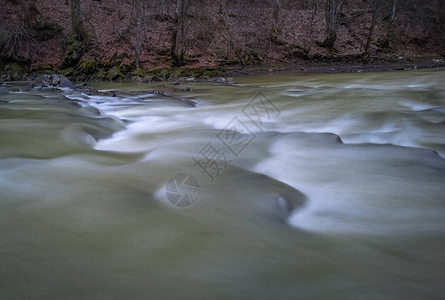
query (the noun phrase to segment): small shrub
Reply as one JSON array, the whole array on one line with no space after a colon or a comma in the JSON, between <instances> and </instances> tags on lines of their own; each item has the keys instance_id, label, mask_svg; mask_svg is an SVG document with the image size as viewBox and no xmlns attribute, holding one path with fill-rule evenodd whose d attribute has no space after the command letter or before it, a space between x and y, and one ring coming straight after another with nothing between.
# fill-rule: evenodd
<instances>
[{"instance_id":1,"label":"small shrub","mask_svg":"<svg viewBox=\"0 0 445 300\"><path fill-rule=\"evenodd\" d=\"M20 60L24 57L28 56L30 45L34 40L30 34L27 29L22 26L18 25L9 25L4 31L0 32L0 57L5 59Z\"/></svg>"}]
</instances>

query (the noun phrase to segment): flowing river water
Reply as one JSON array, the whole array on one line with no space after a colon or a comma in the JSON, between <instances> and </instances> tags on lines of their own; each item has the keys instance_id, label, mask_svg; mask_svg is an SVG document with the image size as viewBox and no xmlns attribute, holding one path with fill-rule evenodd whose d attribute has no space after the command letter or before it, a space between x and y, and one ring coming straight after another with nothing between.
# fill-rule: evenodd
<instances>
[{"instance_id":1,"label":"flowing river water","mask_svg":"<svg viewBox=\"0 0 445 300\"><path fill-rule=\"evenodd\" d=\"M279 74L236 77L233 85L212 83L162 84L116 83L93 83L98 90L116 89L120 91L117 97L84 94L70 90L58 92L18 87L0 98L0 299L412 299L444 299L445 265L445 69L391 73L345 74ZM168 98L151 92L155 89L168 91Z\"/></svg>"}]
</instances>

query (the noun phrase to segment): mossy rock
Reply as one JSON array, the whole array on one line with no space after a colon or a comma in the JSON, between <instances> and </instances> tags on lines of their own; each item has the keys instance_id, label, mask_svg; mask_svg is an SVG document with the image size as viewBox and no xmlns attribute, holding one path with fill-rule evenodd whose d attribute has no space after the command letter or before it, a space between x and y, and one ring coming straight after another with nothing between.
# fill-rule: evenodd
<instances>
[{"instance_id":1,"label":"mossy rock","mask_svg":"<svg viewBox=\"0 0 445 300\"><path fill-rule=\"evenodd\" d=\"M247 52L249 53L242 54L240 57L240 61L242 65L255 65L262 62L263 60L262 56L259 54L255 52Z\"/></svg>"},{"instance_id":2,"label":"mossy rock","mask_svg":"<svg viewBox=\"0 0 445 300\"><path fill-rule=\"evenodd\" d=\"M219 73L218 71L214 70L207 70L203 72L202 76L205 77L213 77L218 75Z\"/></svg>"},{"instance_id":3,"label":"mossy rock","mask_svg":"<svg viewBox=\"0 0 445 300\"><path fill-rule=\"evenodd\" d=\"M185 69L182 67L177 67L179 68L175 68L171 70L170 75L168 78L175 78L175 79L180 77L184 77ZM166 78L168 77L164 76L162 76Z\"/></svg>"},{"instance_id":4,"label":"mossy rock","mask_svg":"<svg viewBox=\"0 0 445 300\"><path fill-rule=\"evenodd\" d=\"M200 71L201 68L191 68L180 67L173 69L171 72L171 76L170 78L190 77L196 77L200 75L203 71L203 70Z\"/></svg>"},{"instance_id":5,"label":"mossy rock","mask_svg":"<svg viewBox=\"0 0 445 300\"><path fill-rule=\"evenodd\" d=\"M166 69L162 69L158 74L158 76L165 79L169 79L171 76L170 72L168 72L170 71Z\"/></svg>"},{"instance_id":6,"label":"mossy rock","mask_svg":"<svg viewBox=\"0 0 445 300\"><path fill-rule=\"evenodd\" d=\"M47 71L52 71L53 69L53 67L47 64L42 65L40 66L40 70Z\"/></svg>"},{"instance_id":7,"label":"mossy rock","mask_svg":"<svg viewBox=\"0 0 445 300\"><path fill-rule=\"evenodd\" d=\"M122 63L119 65L119 69L120 69L122 73L127 74L129 71L130 73L130 71L132 67L130 64Z\"/></svg>"},{"instance_id":8,"label":"mossy rock","mask_svg":"<svg viewBox=\"0 0 445 300\"><path fill-rule=\"evenodd\" d=\"M99 80L103 80L107 77L107 73L103 70L99 70L96 76L97 79Z\"/></svg>"},{"instance_id":9,"label":"mossy rock","mask_svg":"<svg viewBox=\"0 0 445 300\"><path fill-rule=\"evenodd\" d=\"M228 59L220 63L222 65L228 66L232 65L236 65L239 64L240 61L238 59L234 58L229 58L231 59Z\"/></svg>"},{"instance_id":10,"label":"mossy rock","mask_svg":"<svg viewBox=\"0 0 445 300\"><path fill-rule=\"evenodd\" d=\"M122 60L123 59L117 59L111 62L112 66L114 66L118 67L123 63Z\"/></svg>"},{"instance_id":11,"label":"mossy rock","mask_svg":"<svg viewBox=\"0 0 445 300\"><path fill-rule=\"evenodd\" d=\"M111 68L114 66L118 67L123 63L123 59L128 58L129 58L129 56L126 52L122 52L120 53L116 51L115 51L108 61L105 64L104 62L104 67L107 68Z\"/></svg>"},{"instance_id":12,"label":"mossy rock","mask_svg":"<svg viewBox=\"0 0 445 300\"><path fill-rule=\"evenodd\" d=\"M27 68L16 63L14 63L5 66L4 70L7 75L5 78L8 78L5 80L12 81L22 80L24 74L28 73L28 69Z\"/></svg>"},{"instance_id":13,"label":"mossy rock","mask_svg":"<svg viewBox=\"0 0 445 300\"><path fill-rule=\"evenodd\" d=\"M164 70L164 68L150 67L152 68L148 68L147 71L150 74L156 75L160 73L160 72Z\"/></svg>"},{"instance_id":14,"label":"mossy rock","mask_svg":"<svg viewBox=\"0 0 445 300\"><path fill-rule=\"evenodd\" d=\"M15 63L7 65L4 69L4 71L10 73L16 73L20 75L22 75L28 72L27 68L20 65L16 63Z\"/></svg>"},{"instance_id":15,"label":"mossy rock","mask_svg":"<svg viewBox=\"0 0 445 300\"><path fill-rule=\"evenodd\" d=\"M123 77L123 75L120 69L121 68L114 66L116 67L113 67L108 71L106 75L106 79L111 80L115 80L119 79Z\"/></svg>"},{"instance_id":16,"label":"mossy rock","mask_svg":"<svg viewBox=\"0 0 445 300\"><path fill-rule=\"evenodd\" d=\"M183 72L182 73L183 76L188 77L200 77L204 71L206 69L202 68L199 68L199 67L197 68L185 68Z\"/></svg>"},{"instance_id":17,"label":"mossy rock","mask_svg":"<svg viewBox=\"0 0 445 300\"><path fill-rule=\"evenodd\" d=\"M69 76L73 75L74 68L72 67L68 67L70 68L66 68L58 71L59 74L61 74L65 76Z\"/></svg>"},{"instance_id":18,"label":"mossy rock","mask_svg":"<svg viewBox=\"0 0 445 300\"><path fill-rule=\"evenodd\" d=\"M80 63L76 70L76 74L80 75L84 74L86 75L90 75L94 73L97 69L97 60L93 57L91 57L86 59Z\"/></svg>"},{"instance_id":19,"label":"mossy rock","mask_svg":"<svg viewBox=\"0 0 445 300\"><path fill-rule=\"evenodd\" d=\"M72 67L78 64L81 58L85 52L87 45L83 42L76 39L78 38L74 35L68 35L63 41L62 45L65 50L65 55L62 62L61 67L61 68L65 68Z\"/></svg>"},{"instance_id":20,"label":"mossy rock","mask_svg":"<svg viewBox=\"0 0 445 300\"><path fill-rule=\"evenodd\" d=\"M224 72L224 68L220 67L206 67L208 68L204 68L204 70L202 74L200 75L203 77L214 77L220 75L221 72Z\"/></svg>"},{"instance_id":21,"label":"mossy rock","mask_svg":"<svg viewBox=\"0 0 445 300\"><path fill-rule=\"evenodd\" d=\"M270 31L271 33L277 35L281 35L281 33L282 33L280 28L276 27L272 27Z\"/></svg>"},{"instance_id":22,"label":"mossy rock","mask_svg":"<svg viewBox=\"0 0 445 300\"><path fill-rule=\"evenodd\" d=\"M131 75L139 77L144 77L145 75L144 71L140 68L138 68L134 69L131 73Z\"/></svg>"}]
</instances>

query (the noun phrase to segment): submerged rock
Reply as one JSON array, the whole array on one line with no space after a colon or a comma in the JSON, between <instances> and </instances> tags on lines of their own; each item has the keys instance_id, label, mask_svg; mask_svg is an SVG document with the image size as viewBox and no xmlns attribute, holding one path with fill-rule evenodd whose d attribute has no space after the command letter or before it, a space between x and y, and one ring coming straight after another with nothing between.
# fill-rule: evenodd
<instances>
[{"instance_id":1,"label":"submerged rock","mask_svg":"<svg viewBox=\"0 0 445 300\"><path fill-rule=\"evenodd\" d=\"M116 97L117 95L117 91L113 91L113 90L111 91L107 91L103 93L104 95L112 97Z\"/></svg>"},{"instance_id":2,"label":"submerged rock","mask_svg":"<svg viewBox=\"0 0 445 300\"><path fill-rule=\"evenodd\" d=\"M9 93L8 89L6 88L8 87L0 87L0 95L4 95Z\"/></svg>"}]
</instances>

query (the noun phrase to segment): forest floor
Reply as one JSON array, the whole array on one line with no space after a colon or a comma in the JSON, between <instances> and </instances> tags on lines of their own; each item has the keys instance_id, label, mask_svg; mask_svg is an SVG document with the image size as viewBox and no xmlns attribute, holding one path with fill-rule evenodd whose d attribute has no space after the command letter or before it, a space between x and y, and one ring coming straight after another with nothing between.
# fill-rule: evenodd
<instances>
[{"instance_id":1,"label":"forest floor","mask_svg":"<svg viewBox=\"0 0 445 300\"><path fill-rule=\"evenodd\" d=\"M203 2L189 7L183 44L185 49L186 65L180 68L173 68L169 54L172 23L171 18L174 7L174 1L164 1L165 5L153 3L144 7L142 35L138 35L135 25L136 12L132 0L82 1L82 12L86 29L92 41L91 47L82 55L81 60L70 66L63 66L62 62L68 53L66 39L71 34L70 7L67 1L42 0L35 2L39 13L33 38L18 46L17 51L25 63L15 65L13 61L0 61L0 77L4 80L16 80L27 79L26 74L41 72L62 74L75 81L100 80L133 80L144 81L174 79L185 77L207 78L269 72L285 71L315 73L342 73L386 71L438 67L445 67L445 40L442 33L414 19L410 11L398 10L394 22L390 24L383 13L378 19L367 59L362 58L372 18L370 13L356 14L370 10L365 1L351 0L343 7L343 22L339 29L334 52L318 46L326 35L325 14L321 6L316 9L301 2L283 1L278 33L273 35L272 6L251 5L246 1L227 1ZM0 37L23 23L23 8L20 1L6 0L1 11ZM139 69L135 65L137 36L142 39L142 49ZM382 46L389 39L390 45Z\"/></svg>"}]
</instances>

